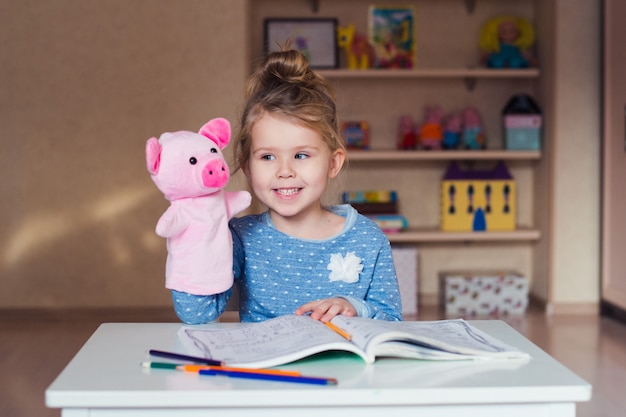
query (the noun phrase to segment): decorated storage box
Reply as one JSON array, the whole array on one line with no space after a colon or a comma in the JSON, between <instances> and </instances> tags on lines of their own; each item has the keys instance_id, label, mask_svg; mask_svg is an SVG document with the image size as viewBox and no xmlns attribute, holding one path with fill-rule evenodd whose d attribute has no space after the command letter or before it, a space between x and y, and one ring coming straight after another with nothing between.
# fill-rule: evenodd
<instances>
[{"instance_id":1,"label":"decorated storage box","mask_svg":"<svg viewBox=\"0 0 626 417\"><path fill-rule=\"evenodd\" d=\"M528 304L528 279L517 272L494 272L449 271L440 273L440 304L445 307L445 315L456 316L481 316L514 315L523 314Z\"/></svg>"},{"instance_id":2,"label":"decorated storage box","mask_svg":"<svg viewBox=\"0 0 626 417\"><path fill-rule=\"evenodd\" d=\"M450 163L441 184L441 230L446 231L507 231L515 229L516 221L516 183L503 162L499 162L492 170L462 170L457 163Z\"/></svg>"},{"instance_id":3,"label":"decorated storage box","mask_svg":"<svg viewBox=\"0 0 626 417\"><path fill-rule=\"evenodd\" d=\"M417 249L413 247L393 246L392 252L402 300L402 311L404 315L417 314L418 308L418 274L417 266L418 254Z\"/></svg>"},{"instance_id":4,"label":"decorated storage box","mask_svg":"<svg viewBox=\"0 0 626 417\"><path fill-rule=\"evenodd\" d=\"M506 150L541 150L541 139L542 115L504 115L505 140Z\"/></svg>"},{"instance_id":5,"label":"decorated storage box","mask_svg":"<svg viewBox=\"0 0 626 417\"><path fill-rule=\"evenodd\" d=\"M519 94L512 97L507 103L502 111L504 130L505 148L509 150L540 150L542 139L542 115L539 107L532 97L524 94Z\"/></svg>"}]
</instances>

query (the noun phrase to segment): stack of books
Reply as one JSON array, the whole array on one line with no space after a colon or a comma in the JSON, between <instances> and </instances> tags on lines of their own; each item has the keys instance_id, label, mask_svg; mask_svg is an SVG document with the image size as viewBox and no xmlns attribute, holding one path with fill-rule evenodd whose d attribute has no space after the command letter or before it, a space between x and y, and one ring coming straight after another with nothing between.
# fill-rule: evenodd
<instances>
[{"instance_id":1,"label":"stack of books","mask_svg":"<svg viewBox=\"0 0 626 417\"><path fill-rule=\"evenodd\" d=\"M408 222L405 217L398 213L398 199L397 192L392 190L370 190L368 191L351 191L342 193L342 199L345 204L350 204L360 213L373 220L386 233L396 233L408 228Z\"/></svg>"}]
</instances>

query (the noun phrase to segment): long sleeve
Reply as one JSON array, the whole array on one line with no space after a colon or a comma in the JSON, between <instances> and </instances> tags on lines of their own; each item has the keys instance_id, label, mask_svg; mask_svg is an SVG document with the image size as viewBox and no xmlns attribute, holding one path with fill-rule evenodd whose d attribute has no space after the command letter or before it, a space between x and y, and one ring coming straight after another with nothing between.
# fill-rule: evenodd
<instances>
[{"instance_id":1,"label":"long sleeve","mask_svg":"<svg viewBox=\"0 0 626 417\"><path fill-rule=\"evenodd\" d=\"M390 244L386 242L381 247L377 261L374 265L374 269L368 292L363 300L352 297L344 297L354 305L357 312L361 311L360 316L376 319L392 321L402 320L400 291L399 290Z\"/></svg>"},{"instance_id":2,"label":"long sleeve","mask_svg":"<svg viewBox=\"0 0 626 417\"><path fill-rule=\"evenodd\" d=\"M182 322L186 324L205 324L216 320L225 310L227 304L232 294L232 288L223 293L212 295L195 295L174 290L171 290L175 313Z\"/></svg>"}]
</instances>

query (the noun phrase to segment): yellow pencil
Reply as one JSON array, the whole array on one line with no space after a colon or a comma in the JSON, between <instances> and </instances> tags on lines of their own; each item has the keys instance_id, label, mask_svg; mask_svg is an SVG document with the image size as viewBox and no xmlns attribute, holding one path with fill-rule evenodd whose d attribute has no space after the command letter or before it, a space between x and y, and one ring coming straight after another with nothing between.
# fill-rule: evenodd
<instances>
[{"instance_id":1,"label":"yellow pencil","mask_svg":"<svg viewBox=\"0 0 626 417\"><path fill-rule=\"evenodd\" d=\"M220 366L198 365L182 365L175 368L187 372L198 372L201 370L215 370L228 371L245 372L262 374L277 375L297 376L301 376L301 373L297 371L282 370L276 369L260 369L244 368L232 367Z\"/></svg>"},{"instance_id":2,"label":"yellow pencil","mask_svg":"<svg viewBox=\"0 0 626 417\"><path fill-rule=\"evenodd\" d=\"M341 329L335 325L330 322L325 322L326 327L327 326L340 335L349 341L353 340L352 339L352 335Z\"/></svg>"}]
</instances>

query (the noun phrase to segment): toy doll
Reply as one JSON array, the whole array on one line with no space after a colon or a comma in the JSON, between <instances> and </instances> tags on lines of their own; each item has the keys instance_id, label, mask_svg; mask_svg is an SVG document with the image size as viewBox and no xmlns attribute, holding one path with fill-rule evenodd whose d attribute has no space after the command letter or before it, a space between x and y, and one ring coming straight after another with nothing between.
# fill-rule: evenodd
<instances>
[{"instance_id":1,"label":"toy doll","mask_svg":"<svg viewBox=\"0 0 626 417\"><path fill-rule=\"evenodd\" d=\"M443 117L443 113L441 108L437 106L425 107L425 119L419 130L419 144L422 149L441 149L443 134L442 121Z\"/></svg>"},{"instance_id":2,"label":"toy doll","mask_svg":"<svg viewBox=\"0 0 626 417\"><path fill-rule=\"evenodd\" d=\"M444 125L442 145L444 149L456 149L460 141L460 137L462 129L462 119L460 114L455 113L448 116L445 121Z\"/></svg>"},{"instance_id":3,"label":"toy doll","mask_svg":"<svg viewBox=\"0 0 626 417\"><path fill-rule=\"evenodd\" d=\"M398 143L397 148L403 150L413 150L417 148L417 136L415 130L414 124L410 115L402 115L399 120L398 137Z\"/></svg>"},{"instance_id":4,"label":"toy doll","mask_svg":"<svg viewBox=\"0 0 626 417\"><path fill-rule=\"evenodd\" d=\"M486 148L486 139L479 111L472 107L468 107L463 110L462 116L463 122L462 141L464 149L470 149L474 150Z\"/></svg>"},{"instance_id":5,"label":"toy doll","mask_svg":"<svg viewBox=\"0 0 626 417\"><path fill-rule=\"evenodd\" d=\"M479 46L481 50L481 64L491 68L524 68L536 66L536 60L530 51L530 47L534 44L535 37L533 28L529 21L520 17L508 16L501 16L489 20L483 27L480 35Z\"/></svg>"}]
</instances>

